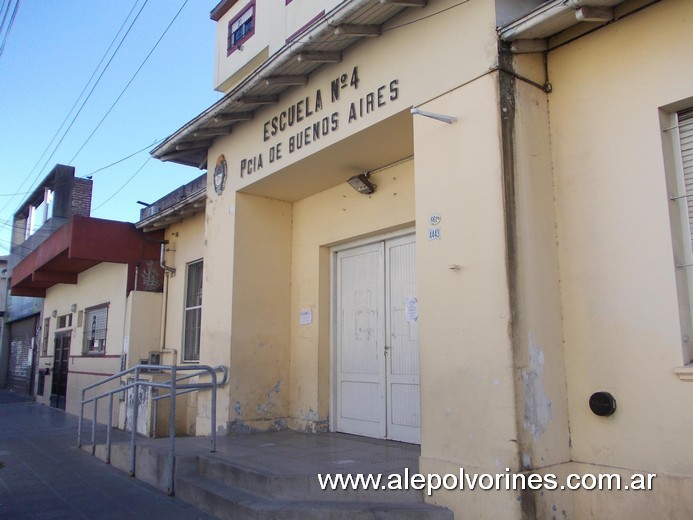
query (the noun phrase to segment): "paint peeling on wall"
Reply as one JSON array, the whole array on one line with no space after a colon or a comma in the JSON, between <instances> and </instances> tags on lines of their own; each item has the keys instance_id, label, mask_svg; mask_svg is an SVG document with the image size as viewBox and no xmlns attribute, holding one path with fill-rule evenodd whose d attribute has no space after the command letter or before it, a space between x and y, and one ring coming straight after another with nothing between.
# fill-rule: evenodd
<instances>
[{"instance_id":1,"label":"paint peeling on wall","mask_svg":"<svg viewBox=\"0 0 693 520\"><path fill-rule=\"evenodd\" d=\"M281 381L280 379L268 393L266 401L264 403L260 403L257 407L257 411L258 415L267 415L272 413L274 406L278 404L278 400L276 396L280 393L281 389Z\"/></svg>"},{"instance_id":2,"label":"paint peeling on wall","mask_svg":"<svg viewBox=\"0 0 693 520\"><path fill-rule=\"evenodd\" d=\"M327 432L329 429L329 419L320 420L318 412L309 407L308 412L302 409L299 411L298 418L294 418L291 422L291 429L295 431L310 433L316 433Z\"/></svg>"},{"instance_id":3,"label":"paint peeling on wall","mask_svg":"<svg viewBox=\"0 0 693 520\"><path fill-rule=\"evenodd\" d=\"M543 350L538 346L532 345L531 336L529 337L529 369L524 371L522 375L524 386L525 399L524 422L524 428L531 433L536 441L541 436L548 426L552 415L551 403L545 391L543 378L545 361Z\"/></svg>"}]
</instances>

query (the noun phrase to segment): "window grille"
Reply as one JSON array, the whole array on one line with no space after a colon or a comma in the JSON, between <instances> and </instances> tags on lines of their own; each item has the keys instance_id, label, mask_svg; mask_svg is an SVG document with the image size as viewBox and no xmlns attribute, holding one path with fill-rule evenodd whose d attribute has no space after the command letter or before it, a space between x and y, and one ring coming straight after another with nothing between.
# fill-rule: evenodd
<instances>
[{"instance_id":1,"label":"window grille","mask_svg":"<svg viewBox=\"0 0 693 520\"><path fill-rule=\"evenodd\" d=\"M251 2L243 11L229 22L228 31L227 50L229 54L238 48L244 42L254 34L255 24L255 2Z\"/></svg>"},{"instance_id":2,"label":"window grille","mask_svg":"<svg viewBox=\"0 0 693 520\"><path fill-rule=\"evenodd\" d=\"M106 350L107 322L108 306L100 306L85 310L84 337L84 350L86 354L104 354Z\"/></svg>"},{"instance_id":3,"label":"window grille","mask_svg":"<svg viewBox=\"0 0 693 520\"><path fill-rule=\"evenodd\" d=\"M202 299L203 261L199 261L187 265L187 278L185 308L184 327L184 361L198 361L200 353L200 342Z\"/></svg>"}]
</instances>

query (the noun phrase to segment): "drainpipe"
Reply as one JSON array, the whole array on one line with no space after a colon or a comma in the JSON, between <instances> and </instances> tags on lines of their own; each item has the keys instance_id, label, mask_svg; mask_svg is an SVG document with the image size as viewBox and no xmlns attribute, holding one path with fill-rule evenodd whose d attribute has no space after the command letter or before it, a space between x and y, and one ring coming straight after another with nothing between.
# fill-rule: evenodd
<instances>
[{"instance_id":1,"label":"drainpipe","mask_svg":"<svg viewBox=\"0 0 693 520\"><path fill-rule=\"evenodd\" d=\"M164 271L165 276L164 280L163 297L162 314L160 322L160 344L159 348L162 353L171 353L176 354L175 350L166 349L165 336L166 333L167 319L168 295L169 291L170 275L174 275L177 269L165 265L165 257L166 245L169 243L167 239L161 242L160 259L160 266Z\"/></svg>"},{"instance_id":2,"label":"drainpipe","mask_svg":"<svg viewBox=\"0 0 693 520\"><path fill-rule=\"evenodd\" d=\"M168 243L168 240L161 241L160 258L160 267L167 273L175 274L176 269L165 265L165 253L166 249L165 248Z\"/></svg>"}]
</instances>

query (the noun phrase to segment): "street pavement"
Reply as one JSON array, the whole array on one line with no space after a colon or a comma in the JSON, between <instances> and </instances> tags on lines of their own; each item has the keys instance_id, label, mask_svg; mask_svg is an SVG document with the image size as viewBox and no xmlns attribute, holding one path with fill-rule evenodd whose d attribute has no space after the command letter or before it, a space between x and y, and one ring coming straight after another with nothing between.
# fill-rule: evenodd
<instances>
[{"instance_id":1,"label":"street pavement","mask_svg":"<svg viewBox=\"0 0 693 520\"><path fill-rule=\"evenodd\" d=\"M206 520L212 517L102 462L76 447L77 429L77 418L62 411L36 403L29 398L0 388L0 520L49 519L138 519L155 520L160 518L188 520L197 519Z\"/></svg>"}]
</instances>

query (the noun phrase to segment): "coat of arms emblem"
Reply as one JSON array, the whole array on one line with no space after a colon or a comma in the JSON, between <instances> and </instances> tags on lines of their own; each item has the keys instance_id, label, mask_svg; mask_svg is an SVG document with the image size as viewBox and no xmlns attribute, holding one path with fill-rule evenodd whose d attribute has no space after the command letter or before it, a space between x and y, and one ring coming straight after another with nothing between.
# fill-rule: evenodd
<instances>
[{"instance_id":1,"label":"coat of arms emblem","mask_svg":"<svg viewBox=\"0 0 693 520\"><path fill-rule=\"evenodd\" d=\"M221 195L224 189L227 175L227 163L225 159L224 155L220 155L217 160L213 175L213 184L215 192L219 195Z\"/></svg>"}]
</instances>

